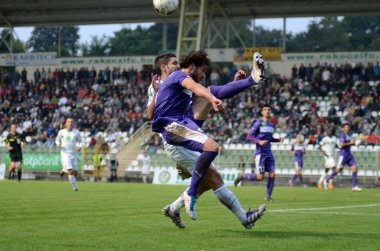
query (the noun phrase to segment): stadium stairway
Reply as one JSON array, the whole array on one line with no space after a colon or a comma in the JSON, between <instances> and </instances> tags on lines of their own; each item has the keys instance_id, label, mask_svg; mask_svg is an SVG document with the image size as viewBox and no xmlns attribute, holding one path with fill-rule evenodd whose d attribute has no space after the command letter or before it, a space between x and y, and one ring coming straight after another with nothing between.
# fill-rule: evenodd
<instances>
[{"instance_id":1,"label":"stadium stairway","mask_svg":"<svg viewBox=\"0 0 380 251\"><path fill-rule=\"evenodd\" d=\"M121 148L117 154L117 158L119 162L119 167L117 173L117 175L120 179L121 177L125 178L125 173L126 167L131 166L132 162L136 162L138 157L142 150L141 149L142 144L143 144L145 139L150 137L153 133L151 129L151 122L145 122L136 132L131 135L127 144L122 148Z\"/></svg>"}]
</instances>

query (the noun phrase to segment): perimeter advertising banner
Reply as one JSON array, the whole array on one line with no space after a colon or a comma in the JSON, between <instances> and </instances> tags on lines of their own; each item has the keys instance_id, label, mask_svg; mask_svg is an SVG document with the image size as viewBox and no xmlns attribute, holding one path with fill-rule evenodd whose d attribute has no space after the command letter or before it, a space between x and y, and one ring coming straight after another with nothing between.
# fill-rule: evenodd
<instances>
[{"instance_id":1,"label":"perimeter advertising banner","mask_svg":"<svg viewBox=\"0 0 380 251\"><path fill-rule=\"evenodd\" d=\"M252 61L253 57L254 52L260 52L265 60L268 61L277 61L281 60L282 54L282 48L278 47L261 47L259 48L247 48L235 49L235 51L233 61L235 62L239 62Z\"/></svg>"},{"instance_id":2,"label":"perimeter advertising banner","mask_svg":"<svg viewBox=\"0 0 380 251\"><path fill-rule=\"evenodd\" d=\"M57 62L56 58L57 56L55 52L47 52L45 53L12 53L0 54L0 66L18 66L39 65L55 65Z\"/></svg>"},{"instance_id":3,"label":"perimeter advertising banner","mask_svg":"<svg viewBox=\"0 0 380 251\"><path fill-rule=\"evenodd\" d=\"M153 184L162 184L183 185L189 185L190 181L190 179L183 180L178 176L177 171L174 167L169 167L167 168L155 168L154 171ZM224 182L227 186L233 186L234 181L236 178L239 172L236 168L231 170L218 170L221 175Z\"/></svg>"},{"instance_id":4,"label":"perimeter advertising banner","mask_svg":"<svg viewBox=\"0 0 380 251\"><path fill-rule=\"evenodd\" d=\"M61 155L59 154L43 154L24 153L23 156L23 163L22 165L23 169L33 170L46 171L48 170L53 171L57 171L61 170ZM9 168L10 160L9 156L6 156L5 161L5 165ZM82 164L82 156L79 156L79 171Z\"/></svg>"}]
</instances>

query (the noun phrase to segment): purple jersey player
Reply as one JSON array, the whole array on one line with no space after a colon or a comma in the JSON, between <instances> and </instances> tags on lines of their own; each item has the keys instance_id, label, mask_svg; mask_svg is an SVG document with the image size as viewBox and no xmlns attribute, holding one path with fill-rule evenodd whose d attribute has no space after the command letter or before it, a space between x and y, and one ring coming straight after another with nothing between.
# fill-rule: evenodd
<instances>
[{"instance_id":1,"label":"purple jersey player","mask_svg":"<svg viewBox=\"0 0 380 251\"><path fill-rule=\"evenodd\" d=\"M352 191L362 191L362 189L361 188L357 186L357 166L356 161L350 149L352 147L350 146L355 144L354 140L351 138L350 131L350 125L348 122L344 122L346 123L343 123L343 131L340 136L340 147L339 158L336 170L333 170L333 172L324 182L324 186L327 187L327 183L332 179L339 173L340 173L343 168L344 165L347 165L351 167L352 175ZM334 188L333 183L329 184L329 189L334 189Z\"/></svg>"},{"instance_id":2,"label":"purple jersey player","mask_svg":"<svg viewBox=\"0 0 380 251\"><path fill-rule=\"evenodd\" d=\"M299 177L301 187L304 187L302 174L303 162L303 157L306 152L305 146L302 142L302 134L301 136L300 134L296 136L295 143L296 144L292 145L291 153L294 154L295 173L291 180L290 181L289 180L290 186L293 186L296 179Z\"/></svg>"},{"instance_id":3,"label":"purple jersey player","mask_svg":"<svg viewBox=\"0 0 380 251\"><path fill-rule=\"evenodd\" d=\"M271 201L271 195L273 191L274 186L275 174L275 161L271 149L271 142L282 142L282 138L277 139L273 137L273 133L275 129L274 124L270 120L271 109L269 105L264 105L261 112L264 118L258 120L254 123L253 127L248 134L247 139L251 141L256 144L255 160L256 168L256 173L250 174L239 174L235 181L235 187L241 180L253 180L262 181L264 178L264 173L267 172L269 173L269 177L267 185L267 192L265 198L267 201Z\"/></svg>"},{"instance_id":4,"label":"purple jersey player","mask_svg":"<svg viewBox=\"0 0 380 251\"><path fill-rule=\"evenodd\" d=\"M198 197L207 190L212 189L220 201L240 219L245 228L250 229L263 213L265 209L265 205L261 205L258 209L246 212L242 208L239 201L232 192L224 184L220 174L216 170L213 166L210 166L206 175L202 181L198 191ZM243 80L239 80L246 75L244 71L240 71L234 76L234 81L224 85L218 86L210 86L211 93L220 99L228 98L248 88L254 84L260 82L263 78L263 69L259 68L263 65L263 58L259 53L255 53L253 64L253 69L250 77ZM183 147L166 144L164 140L164 148L173 161L177 164L177 168L182 179L190 177L200 153L188 150ZM188 212L187 202L189 200L186 189L179 198L169 205L165 206L163 210L164 215L171 218L174 224L181 228L185 227L185 223L181 220L179 210L184 206ZM155 61L155 65L160 74L161 80L166 80L171 73L176 69L174 62L177 62L175 55L169 53L158 56ZM207 100L198 97L194 94L192 103L192 107L194 114L194 118L198 125L206 119L208 112L212 106ZM155 102L155 94L150 96L150 103L147 111L148 119L153 117ZM195 214L192 212L188 215L194 219Z\"/></svg>"},{"instance_id":5,"label":"purple jersey player","mask_svg":"<svg viewBox=\"0 0 380 251\"><path fill-rule=\"evenodd\" d=\"M210 165L217 155L219 151L219 146L213 139L208 137L194 121L194 117L192 109L192 99L193 93L198 96L207 99L212 105L215 111L223 111L223 103L208 91L208 90L198 83L204 79L207 68L210 63L206 53L202 51L196 51L188 54L182 61L182 70L173 72L161 85L157 93L152 124L152 131L161 133L164 139L168 144L185 147L187 149L201 153L194 168L189 188L187 192L189 196L189 211L193 213L195 219L195 207L199 186Z\"/></svg>"}]
</instances>

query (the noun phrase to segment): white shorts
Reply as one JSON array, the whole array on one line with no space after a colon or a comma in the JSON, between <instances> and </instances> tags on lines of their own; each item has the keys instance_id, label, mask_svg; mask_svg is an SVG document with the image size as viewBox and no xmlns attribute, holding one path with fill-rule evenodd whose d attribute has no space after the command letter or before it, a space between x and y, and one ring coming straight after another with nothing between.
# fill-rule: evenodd
<instances>
[{"instance_id":1,"label":"white shorts","mask_svg":"<svg viewBox=\"0 0 380 251\"><path fill-rule=\"evenodd\" d=\"M63 171L67 173L70 169L77 171L78 169L78 161L77 156L71 155L61 155L62 167Z\"/></svg>"},{"instance_id":2,"label":"white shorts","mask_svg":"<svg viewBox=\"0 0 380 251\"><path fill-rule=\"evenodd\" d=\"M194 151L192 151L180 146L176 146L168 144L164 144L164 147L167 153L173 162L174 161L177 165L178 174L182 177L180 178L184 179L190 177L195 166L196 162L201 154L201 153Z\"/></svg>"},{"instance_id":3,"label":"white shorts","mask_svg":"<svg viewBox=\"0 0 380 251\"><path fill-rule=\"evenodd\" d=\"M336 167L336 163L333 157L333 156L328 156L323 157L325 158L325 168L330 168L328 169Z\"/></svg>"}]
</instances>

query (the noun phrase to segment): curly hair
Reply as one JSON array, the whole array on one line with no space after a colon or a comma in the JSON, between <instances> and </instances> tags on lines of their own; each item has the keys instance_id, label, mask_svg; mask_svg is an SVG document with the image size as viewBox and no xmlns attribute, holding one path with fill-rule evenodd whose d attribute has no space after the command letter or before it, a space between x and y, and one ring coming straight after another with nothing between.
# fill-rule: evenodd
<instances>
[{"instance_id":1,"label":"curly hair","mask_svg":"<svg viewBox=\"0 0 380 251\"><path fill-rule=\"evenodd\" d=\"M181 62L180 64L181 68L186 68L193 64L197 67L203 66L204 65L209 66L210 64L210 60L206 51L204 50L200 50L198 51L192 51L186 55L181 58Z\"/></svg>"}]
</instances>

